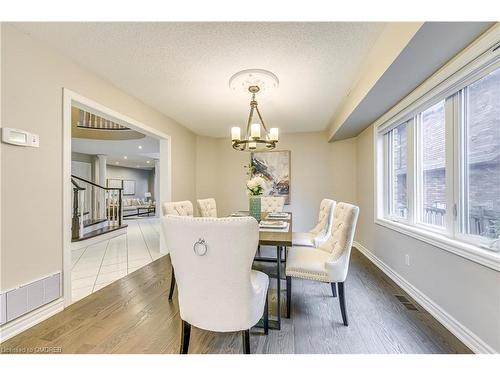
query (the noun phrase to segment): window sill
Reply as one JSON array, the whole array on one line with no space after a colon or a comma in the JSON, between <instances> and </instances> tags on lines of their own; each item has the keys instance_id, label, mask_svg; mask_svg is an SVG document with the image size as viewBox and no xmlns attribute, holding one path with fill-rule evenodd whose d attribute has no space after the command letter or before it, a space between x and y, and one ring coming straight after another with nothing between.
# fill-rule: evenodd
<instances>
[{"instance_id":1,"label":"window sill","mask_svg":"<svg viewBox=\"0 0 500 375\"><path fill-rule=\"evenodd\" d=\"M376 218L375 223L385 227L427 243L462 257L497 271L500 271L500 253L494 251L490 251L464 242L449 238L443 235L416 227L382 218Z\"/></svg>"}]
</instances>

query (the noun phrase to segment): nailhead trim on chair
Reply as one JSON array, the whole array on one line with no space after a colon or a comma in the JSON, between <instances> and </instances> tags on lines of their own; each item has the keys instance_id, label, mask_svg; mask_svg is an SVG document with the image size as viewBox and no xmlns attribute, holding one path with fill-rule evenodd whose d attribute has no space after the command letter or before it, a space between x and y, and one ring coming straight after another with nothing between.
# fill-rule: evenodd
<instances>
[{"instance_id":1,"label":"nailhead trim on chair","mask_svg":"<svg viewBox=\"0 0 500 375\"><path fill-rule=\"evenodd\" d=\"M326 273L317 273L305 271L299 271L301 272L287 270L286 275L287 276L296 277L315 281L326 282L330 282L328 278Z\"/></svg>"}]
</instances>

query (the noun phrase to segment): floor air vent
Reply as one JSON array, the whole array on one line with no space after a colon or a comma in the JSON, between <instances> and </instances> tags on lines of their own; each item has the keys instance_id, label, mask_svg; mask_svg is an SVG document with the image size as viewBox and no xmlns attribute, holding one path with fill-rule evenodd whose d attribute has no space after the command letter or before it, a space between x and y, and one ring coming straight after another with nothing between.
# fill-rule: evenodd
<instances>
[{"instance_id":1,"label":"floor air vent","mask_svg":"<svg viewBox=\"0 0 500 375\"><path fill-rule=\"evenodd\" d=\"M417 307L406 297L402 295L395 295L395 296L406 309L413 311L418 311Z\"/></svg>"}]
</instances>

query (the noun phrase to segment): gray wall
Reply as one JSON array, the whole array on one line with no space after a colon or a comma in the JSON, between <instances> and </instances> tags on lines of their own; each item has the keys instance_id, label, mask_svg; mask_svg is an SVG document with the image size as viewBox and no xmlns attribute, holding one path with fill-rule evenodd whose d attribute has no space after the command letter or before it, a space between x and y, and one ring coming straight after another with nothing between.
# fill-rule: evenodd
<instances>
[{"instance_id":1,"label":"gray wall","mask_svg":"<svg viewBox=\"0 0 500 375\"><path fill-rule=\"evenodd\" d=\"M361 207L356 236L357 241L442 308L447 313L497 351L500 351L500 273L454 254L374 223L374 166L373 143L373 127L370 127L358 136L357 153L357 203ZM410 266L405 266L405 253L410 255Z\"/></svg>"},{"instance_id":2,"label":"gray wall","mask_svg":"<svg viewBox=\"0 0 500 375\"><path fill-rule=\"evenodd\" d=\"M107 179L134 180L135 182L135 195L127 195L123 198L132 198L145 199L145 192L151 192L153 195L154 185L152 184L150 185L151 176L155 174L152 171L148 170L115 166L111 165L107 165Z\"/></svg>"}]
</instances>

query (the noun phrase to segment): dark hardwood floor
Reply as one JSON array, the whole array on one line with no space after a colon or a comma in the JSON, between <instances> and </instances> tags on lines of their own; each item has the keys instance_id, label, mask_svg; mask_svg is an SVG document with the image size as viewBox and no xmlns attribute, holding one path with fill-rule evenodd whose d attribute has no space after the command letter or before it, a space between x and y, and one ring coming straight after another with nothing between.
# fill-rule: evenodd
<instances>
[{"instance_id":1,"label":"dark hardwood floor","mask_svg":"<svg viewBox=\"0 0 500 375\"><path fill-rule=\"evenodd\" d=\"M270 331L268 336L263 335L262 330L256 328L251 331L251 353L470 353L469 349L419 306L358 251L353 250L349 275L345 284L350 327L343 327L338 300L331 295L330 285L293 279L292 292L292 319L282 319L282 331ZM170 277L170 259L167 255L79 301L63 311L0 345L1 353L22 352L29 348L60 348L62 353L178 353L180 342L180 321L175 291L173 302L168 301ZM243 353L240 333L223 334L204 331L193 327L189 353ZM275 299L276 295L271 294L271 300ZM282 301L286 298L284 291Z\"/></svg>"}]
</instances>

